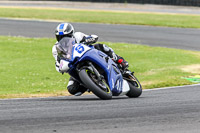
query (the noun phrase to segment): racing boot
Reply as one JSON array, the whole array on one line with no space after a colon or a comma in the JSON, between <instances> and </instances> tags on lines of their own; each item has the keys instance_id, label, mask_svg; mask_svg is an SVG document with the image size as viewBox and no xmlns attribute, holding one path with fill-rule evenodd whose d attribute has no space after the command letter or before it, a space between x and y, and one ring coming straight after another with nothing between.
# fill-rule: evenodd
<instances>
[{"instance_id":1,"label":"racing boot","mask_svg":"<svg viewBox=\"0 0 200 133\"><path fill-rule=\"evenodd\" d=\"M118 60L117 61L117 62L120 67L121 68L123 69L121 70L126 70L127 69L129 65L127 61L126 61L121 57L119 56Z\"/></svg>"},{"instance_id":2,"label":"racing boot","mask_svg":"<svg viewBox=\"0 0 200 133\"><path fill-rule=\"evenodd\" d=\"M129 65L127 61L124 60L124 58L119 56L113 52L112 55L112 60L116 62L114 63L117 63L119 68L120 69L124 71L128 68Z\"/></svg>"},{"instance_id":3,"label":"racing boot","mask_svg":"<svg viewBox=\"0 0 200 133\"><path fill-rule=\"evenodd\" d=\"M85 87L81 85L71 77L70 77L67 87L69 93L76 96L81 96L86 90L87 92L87 88L85 88Z\"/></svg>"}]
</instances>

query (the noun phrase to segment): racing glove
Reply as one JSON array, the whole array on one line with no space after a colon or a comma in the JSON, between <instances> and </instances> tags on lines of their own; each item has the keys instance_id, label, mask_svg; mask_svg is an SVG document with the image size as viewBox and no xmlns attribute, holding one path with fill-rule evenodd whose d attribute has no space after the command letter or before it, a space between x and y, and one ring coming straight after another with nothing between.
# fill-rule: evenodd
<instances>
[{"instance_id":1,"label":"racing glove","mask_svg":"<svg viewBox=\"0 0 200 133\"><path fill-rule=\"evenodd\" d=\"M98 36L94 35L90 35L92 36L86 36L88 37L84 36L81 42L88 45L91 44L96 43L98 39Z\"/></svg>"}]
</instances>

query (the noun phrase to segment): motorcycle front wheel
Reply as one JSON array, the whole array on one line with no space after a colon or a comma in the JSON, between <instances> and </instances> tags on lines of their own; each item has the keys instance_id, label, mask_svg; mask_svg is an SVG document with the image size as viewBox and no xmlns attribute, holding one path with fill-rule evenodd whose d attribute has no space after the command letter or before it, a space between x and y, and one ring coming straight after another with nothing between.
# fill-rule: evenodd
<instances>
[{"instance_id":1,"label":"motorcycle front wheel","mask_svg":"<svg viewBox=\"0 0 200 133\"><path fill-rule=\"evenodd\" d=\"M106 100L112 99L112 93L108 85L107 84L105 79L98 80L97 75L94 74L94 73L87 69L83 69L79 72L79 76L83 83L87 86L89 90L93 92L95 95L101 99Z\"/></svg>"}]
</instances>

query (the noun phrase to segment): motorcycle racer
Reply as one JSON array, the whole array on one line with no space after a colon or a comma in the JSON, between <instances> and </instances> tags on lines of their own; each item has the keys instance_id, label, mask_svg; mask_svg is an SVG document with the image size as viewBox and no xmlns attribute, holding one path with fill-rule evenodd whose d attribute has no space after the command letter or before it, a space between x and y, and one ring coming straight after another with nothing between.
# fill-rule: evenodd
<instances>
[{"instance_id":1,"label":"motorcycle racer","mask_svg":"<svg viewBox=\"0 0 200 133\"><path fill-rule=\"evenodd\" d=\"M120 69L125 70L128 66L128 62L126 61L121 57L114 53L114 51L109 47L104 44L99 44L101 43L94 44L95 43L97 42L98 38L98 36L96 35L88 35L81 32L74 32L74 27L69 23L62 23L58 25L56 29L55 34L57 41L53 47L52 48L52 53L55 60L55 66L57 71L61 73L63 73L60 69L60 62L61 58L70 58L71 52L72 46L73 44L78 43L83 43L87 45L93 44L93 45L94 47L95 48L103 52L109 56L115 63L117 63ZM78 83L73 77L70 77L67 87L68 90L70 94L74 95L79 96L84 93L88 89ZM59 48L63 45L66 45L68 50ZM69 43L72 44L72 45L68 45L65 43Z\"/></svg>"}]
</instances>

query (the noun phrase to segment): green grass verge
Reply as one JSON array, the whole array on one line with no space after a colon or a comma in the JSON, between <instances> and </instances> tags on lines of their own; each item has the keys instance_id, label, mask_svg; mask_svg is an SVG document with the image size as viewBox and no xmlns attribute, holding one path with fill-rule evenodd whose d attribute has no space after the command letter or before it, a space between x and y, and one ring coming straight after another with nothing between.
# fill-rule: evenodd
<instances>
[{"instance_id":1,"label":"green grass verge","mask_svg":"<svg viewBox=\"0 0 200 133\"><path fill-rule=\"evenodd\" d=\"M200 28L200 15L189 15L167 14L145 13L127 12L111 11L79 10L61 9L45 8L39 9L41 8L12 8L0 7L0 17L22 18L36 19L55 20L71 22L80 22L99 23L120 24L148 25L157 26L177 27L192 28Z\"/></svg>"},{"instance_id":2,"label":"green grass verge","mask_svg":"<svg viewBox=\"0 0 200 133\"><path fill-rule=\"evenodd\" d=\"M53 57L51 53L52 47L55 43L55 39L43 38L38 39L34 38L10 37L0 36L0 50L1 56L0 60L1 64L0 67L0 98L21 97L48 96L67 95L66 85L67 85L69 77L67 74L62 75L55 70L54 61ZM135 71L135 75L137 76L144 88L148 88L161 87L182 85L191 84L191 83L181 78L181 77L191 75L191 73L182 71L180 68L186 65L197 64L197 62L200 62L200 52L187 51L183 50L171 49L167 48L153 47L146 46L121 43L111 43L107 42L107 44L113 48L115 52L122 56L128 61L130 65L130 69Z\"/></svg>"}]
</instances>

